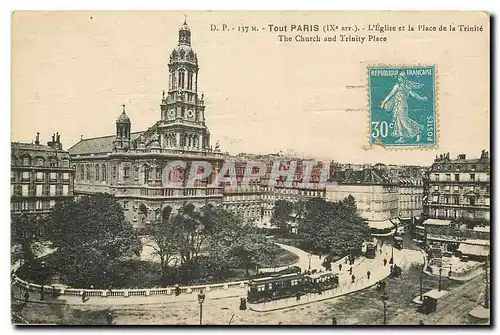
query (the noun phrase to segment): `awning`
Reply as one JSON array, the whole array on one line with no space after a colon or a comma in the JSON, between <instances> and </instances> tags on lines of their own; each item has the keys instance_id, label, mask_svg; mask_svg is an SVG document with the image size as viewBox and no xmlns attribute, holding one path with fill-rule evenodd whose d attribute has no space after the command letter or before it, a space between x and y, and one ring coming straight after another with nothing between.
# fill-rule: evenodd
<instances>
[{"instance_id":1,"label":"awning","mask_svg":"<svg viewBox=\"0 0 500 335\"><path fill-rule=\"evenodd\" d=\"M433 289L423 294L424 297L428 297L432 299L438 300L439 299L448 293L448 292L444 290L440 291L436 289Z\"/></svg>"},{"instance_id":2,"label":"awning","mask_svg":"<svg viewBox=\"0 0 500 335\"><path fill-rule=\"evenodd\" d=\"M390 229L394 228L394 227L393 223L389 220L384 220L386 221L368 221L368 225L371 229L384 230Z\"/></svg>"},{"instance_id":3,"label":"awning","mask_svg":"<svg viewBox=\"0 0 500 335\"><path fill-rule=\"evenodd\" d=\"M450 225L452 224L451 220L447 220L433 219L428 219L423 222L424 225L432 225L445 226Z\"/></svg>"},{"instance_id":4,"label":"awning","mask_svg":"<svg viewBox=\"0 0 500 335\"><path fill-rule=\"evenodd\" d=\"M488 255L490 251L488 246L474 245L472 245L461 243L458 249L461 253L465 255L482 256L488 256Z\"/></svg>"}]
</instances>

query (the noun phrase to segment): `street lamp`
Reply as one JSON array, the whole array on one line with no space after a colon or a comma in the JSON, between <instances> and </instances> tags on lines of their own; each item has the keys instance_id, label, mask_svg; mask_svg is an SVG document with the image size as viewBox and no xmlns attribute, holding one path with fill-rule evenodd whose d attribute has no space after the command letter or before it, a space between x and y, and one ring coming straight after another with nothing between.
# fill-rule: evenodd
<instances>
[{"instance_id":1,"label":"street lamp","mask_svg":"<svg viewBox=\"0 0 500 335\"><path fill-rule=\"evenodd\" d=\"M200 308L200 325L202 325L202 309L203 303L205 299L205 295L203 291L201 291L198 295L198 300Z\"/></svg>"},{"instance_id":2,"label":"street lamp","mask_svg":"<svg viewBox=\"0 0 500 335\"><path fill-rule=\"evenodd\" d=\"M438 287L438 291L441 291L442 274L442 264L440 264L439 269L439 276Z\"/></svg>"},{"instance_id":3,"label":"street lamp","mask_svg":"<svg viewBox=\"0 0 500 335\"><path fill-rule=\"evenodd\" d=\"M394 247L392 244L391 253L391 257L389 261L389 264L394 264Z\"/></svg>"},{"instance_id":4,"label":"street lamp","mask_svg":"<svg viewBox=\"0 0 500 335\"><path fill-rule=\"evenodd\" d=\"M384 311L383 318L383 324L386 325L387 323L387 316L386 318L387 310L387 304L388 296L386 292L384 291L383 295L381 297L383 304L383 313Z\"/></svg>"},{"instance_id":5,"label":"street lamp","mask_svg":"<svg viewBox=\"0 0 500 335\"><path fill-rule=\"evenodd\" d=\"M309 252L308 256L309 260L308 270L311 270L311 260L312 256Z\"/></svg>"},{"instance_id":6,"label":"street lamp","mask_svg":"<svg viewBox=\"0 0 500 335\"><path fill-rule=\"evenodd\" d=\"M423 281L422 274L420 274L420 281L419 279L420 283L420 299L421 303L423 299L423 284L422 279Z\"/></svg>"}]
</instances>

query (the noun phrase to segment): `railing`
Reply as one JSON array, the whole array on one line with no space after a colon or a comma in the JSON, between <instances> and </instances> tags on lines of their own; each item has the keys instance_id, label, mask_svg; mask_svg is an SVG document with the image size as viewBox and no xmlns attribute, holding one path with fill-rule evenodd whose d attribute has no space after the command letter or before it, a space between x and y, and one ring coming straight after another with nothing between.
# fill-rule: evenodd
<instances>
[{"instance_id":1,"label":"railing","mask_svg":"<svg viewBox=\"0 0 500 335\"><path fill-rule=\"evenodd\" d=\"M84 292L87 297L121 297L161 295L172 295L175 291L175 287L138 289L114 289L110 290L102 289L86 289L64 288L42 285L27 282L14 275L13 279L14 283L21 287L30 291L39 292L43 287L45 293L49 294L54 293L58 295L75 296L82 296ZM203 291L208 292L215 290L227 290L231 288L245 288L248 284L248 280L233 282L202 285L179 287L181 293L190 294Z\"/></svg>"}]
</instances>

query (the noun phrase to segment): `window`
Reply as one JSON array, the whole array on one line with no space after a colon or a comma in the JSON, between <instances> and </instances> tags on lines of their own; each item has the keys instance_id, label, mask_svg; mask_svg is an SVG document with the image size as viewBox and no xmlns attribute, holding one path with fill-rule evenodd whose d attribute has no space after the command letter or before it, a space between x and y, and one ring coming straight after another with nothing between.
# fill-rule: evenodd
<instances>
[{"instance_id":1,"label":"window","mask_svg":"<svg viewBox=\"0 0 500 335\"><path fill-rule=\"evenodd\" d=\"M434 195L432 199L433 204L434 203L437 203L439 199L439 196L438 195Z\"/></svg>"},{"instance_id":2,"label":"window","mask_svg":"<svg viewBox=\"0 0 500 335\"><path fill-rule=\"evenodd\" d=\"M36 165L42 167L44 166L44 159L42 158L37 158L36 161Z\"/></svg>"},{"instance_id":3,"label":"window","mask_svg":"<svg viewBox=\"0 0 500 335\"><path fill-rule=\"evenodd\" d=\"M50 185L50 196L55 196L56 194L56 185Z\"/></svg>"},{"instance_id":4,"label":"window","mask_svg":"<svg viewBox=\"0 0 500 335\"><path fill-rule=\"evenodd\" d=\"M124 178L128 178L130 177L129 170L130 168L127 166L123 168Z\"/></svg>"},{"instance_id":5,"label":"window","mask_svg":"<svg viewBox=\"0 0 500 335\"><path fill-rule=\"evenodd\" d=\"M66 196L69 194L69 185L63 185L63 190L62 188L63 192L63 195Z\"/></svg>"},{"instance_id":6,"label":"window","mask_svg":"<svg viewBox=\"0 0 500 335\"><path fill-rule=\"evenodd\" d=\"M35 204L36 204L36 208L37 210L41 210L43 208L42 206L42 202L43 201L37 200Z\"/></svg>"},{"instance_id":7,"label":"window","mask_svg":"<svg viewBox=\"0 0 500 335\"><path fill-rule=\"evenodd\" d=\"M30 179L30 172L22 172L22 180L25 181L29 181Z\"/></svg>"},{"instance_id":8,"label":"window","mask_svg":"<svg viewBox=\"0 0 500 335\"><path fill-rule=\"evenodd\" d=\"M434 177L434 179L435 181L439 181L439 174L435 174Z\"/></svg>"},{"instance_id":9,"label":"window","mask_svg":"<svg viewBox=\"0 0 500 335\"><path fill-rule=\"evenodd\" d=\"M65 159L63 159L62 162L62 167L69 167L69 160Z\"/></svg>"},{"instance_id":10,"label":"window","mask_svg":"<svg viewBox=\"0 0 500 335\"><path fill-rule=\"evenodd\" d=\"M472 165L471 170L474 171L476 170L476 165Z\"/></svg>"},{"instance_id":11,"label":"window","mask_svg":"<svg viewBox=\"0 0 500 335\"><path fill-rule=\"evenodd\" d=\"M107 181L107 172L105 164L102 164L101 168L102 172L102 179L103 181Z\"/></svg>"},{"instance_id":12,"label":"window","mask_svg":"<svg viewBox=\"0 0 500 335\"><path fill-rule=\"evenodd\" d=\"M459 174L455 174L454 176L454 180L457 182L459 182L460 181Z\"/></svg>"},{"instance_id":13,"label":"window","mask_svg":"<svg viewBox=\"0 0 500 335\"><path fill-rule=\"evenodd\" d=\"M473 207L476 203L475 199L476 200L474 197L470 197L469 199L470 203L470 205L473 205Z\"/></svg>"},{"instance_id":14,"label":"window","mask_svg":"<svg viewBox=\"0 0 500 335\"><path fill-rule=\"evenodd\" d=\"M475 174L470 174L470 181L475 181Z\"/></svg>"},{"instance_id":15,"label":"window","mask_svg":"<svg viewBox=\"0 0 500 335\"><path fill-rule=\"evenodd\" d=\"M117 167L115 166L113 166L112 171L112 178L116 178L117 172Z\"/></svg>"},{"instance_id":16,"label":"window","mask_svg":"<svg viewBox=\"0 0 500 335\"><path fill-rule=\"evenodd\" d=\"M50 175L49 179L51 180L49 181L56 181L57 179L57 173L55 172L51 172Z\"/></svg>"},{"instance_id":17,"label":"window","mask_svg":"<svg viewBox=\"0 0 500 335\"><path fill-rule=\"evenodd\" d=\"M129 209L128 202L129 201L124 201L123 203L123 207L126 211L127 210Z\"/></svg>"},{"instance_id":18,"label":"window","mask_svg":"<svg viewBox=\"0 0 500 335\"><path fill-rule=\"evenodd\" d=\"M24 158L23 156L23 165L28 166L30 165L30 158L29 156L25 156Z\"/></svg>"},{"instance_id":19,"label":"window","mask_svg":"<svg viewBox=\"0 0 500 335\"><path fill-rule=\"evenodd\" d=\"M55 205L55 200L50 200L49 205L50 208L53 208Z\"/></svg>"},{"instance_id":20,"label":"window","mask_svg":"<svg viewBox=\"0 0 500 335\"><path fill-rule=\"evenodd\" d=\"M11 192L11 196L15 195L14 194L14 186L12 183L10 186Z\"/></svg>"},{"instance_id":21,"label":"window","mask_svg":"<svg viewBox=\"0 0 500 335\"><path fill-rule=\"evenodd\" d=\"M11 169L11 181L14 182L15 180L15 171L12 171Z\"/></svg>"},{"instance_id":22,"label":"window","mask_svg":"<svg viewBox=\"0 0 500 335\"><path fill-rule=\"evenodd\" d=\"M44 173L42 172L36 172L36 181L43 181Z\"/></svg>"},{"instance_id":23,"label":"window","mask_svg":"<svg viewBox=\"0 0 500 335\"><path fill-rule=\"evenodd\" d=\"M449 204L449 197L445 197L445 204Z\"/></svg>"},{"instance_id":24,"label":"window","mask_svg":"<svg viewBox=\"0 0 500 335\"><path fill-rule=\"evenodd\" d=\"M43 185L36 185L36 196L42 196L43 194Z\"/></svg>"},{"instance_id":25,"label":"window","mask_svg":"<svg viewBox=\"0 0 500 335\"><path fill-rule=\"evenodd\" d=\"M446 174L446 181L451 181L451 175L450 174Z\"/></svg>"},{"instance_id":26,"label":"window","mask_svg":"<svg viewBox=\"0 0 500 335\"><path fill-rule=\"evenodd\" d=\"M50 167L57 167L57 160L55 158L51 158L53 159L50 159Z\"/></svg>"},{"instance_id":27,"label":"window","mask_svg":"<svg viewBox=\"0 0 500 335\"><path fill-rule=\"evenodd\" d=\"M79 166L80 170L80 180L85 180L85 174L84 165L81 165Z\"/></svg>"},{"instance_id":28,"label":"window","mask_svg":"<svg viewBox=\"0 0 500 335\"><path fill-rule=\"evenodd\" d=\"M29 194L29 185L22 185L22 196L28 196Z\"/></svg>"},{"instance_id":29,"label":"window","mask_svg":"<svg viewBox=\"0 0 500 335\"><path fill-rule=\"evenodd\" d=\"M96 165L95 168L95 175L96 181L99 181L100 179L100 169L99 165Z\"/></svg>"},{"instance_id":30,"label":"window","mask_svg":"<svg viewBox=\"0 0 500 335\"><path fill-rule=\"evenodd\" d=\"M63 180L66 181L70 180L70 176L69 173L65 172L64 174L63 172Z\"/></svg>"}]
</instances>

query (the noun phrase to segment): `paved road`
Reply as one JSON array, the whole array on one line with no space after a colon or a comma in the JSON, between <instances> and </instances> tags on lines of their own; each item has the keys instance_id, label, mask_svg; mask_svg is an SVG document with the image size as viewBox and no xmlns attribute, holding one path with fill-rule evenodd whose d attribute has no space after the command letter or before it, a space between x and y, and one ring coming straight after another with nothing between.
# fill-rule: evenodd
<instances>
[{"instance_id":1,"label":"paved road","mask_svg":"<svg viewBox=\"0 0 500 335\"><path fill-rule=\"evenodd\" d=\"M470 281L456 288L452 289L448 295L439 300L436 312L427 315L419 313L415 313L410 315L402 315L389 318L389 322L392 324L418 324L419 320L421 320L427 325L464 324L463 320L468 318L468 313L476 306L481 293L484 287L482 276Z\"/></svg>"}]
</instances>

